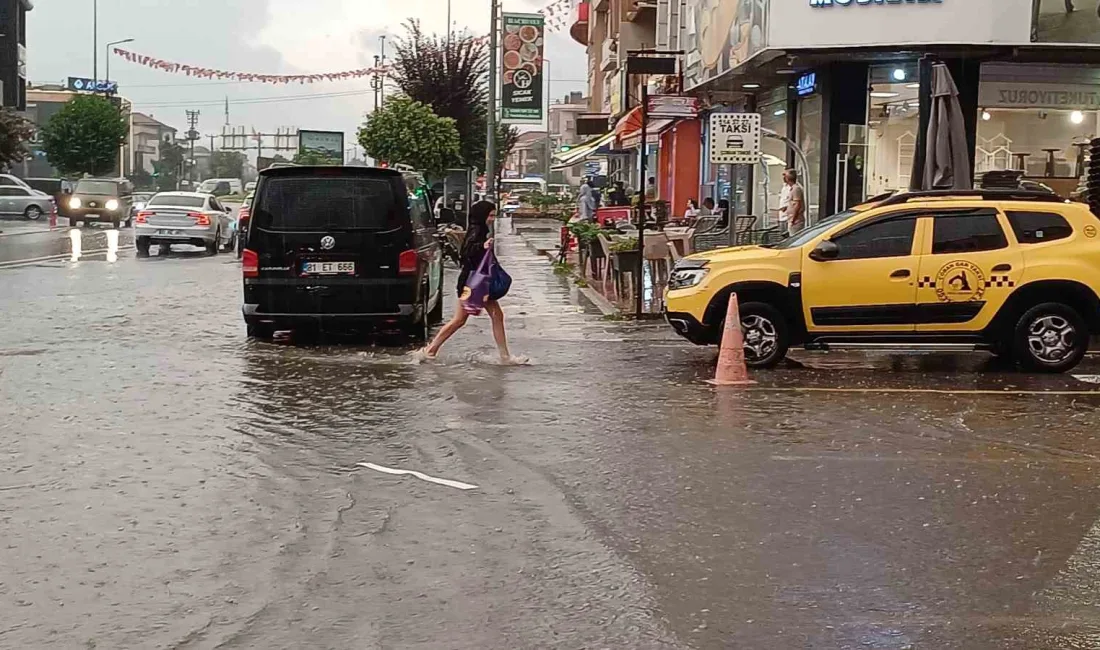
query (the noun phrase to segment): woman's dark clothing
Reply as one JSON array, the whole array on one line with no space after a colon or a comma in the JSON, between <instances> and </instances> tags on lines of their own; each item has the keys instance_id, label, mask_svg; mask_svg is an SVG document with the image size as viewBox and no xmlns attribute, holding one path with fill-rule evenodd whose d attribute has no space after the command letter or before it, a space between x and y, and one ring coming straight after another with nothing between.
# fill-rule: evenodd
<instances>
[{"instance_id":1,"label":"woman's dark clothing","mask_svg":"<svg viewBox=\"0 0 1100 650\"><path fill-rule=\"evenodd\" d=\"M485 244L489 237L490 233L487 221L488 217L495 209L495 205L487 201L480 201L471 206L469 213L469 228L466 234L460 254L461 262L461 269L457 283L457 292L460 297L465 289L469 275L480 266L486 253Z\"/></svg>"}]
</instances>

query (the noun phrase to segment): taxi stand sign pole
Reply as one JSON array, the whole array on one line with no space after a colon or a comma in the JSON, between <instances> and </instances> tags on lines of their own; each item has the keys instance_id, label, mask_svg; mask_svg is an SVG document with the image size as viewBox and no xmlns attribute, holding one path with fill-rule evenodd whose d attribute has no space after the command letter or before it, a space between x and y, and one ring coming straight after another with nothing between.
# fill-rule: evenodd
<instances>
[{"instance_id":1,"label":"taxi stand sign pole","mask_svg":"<svg viewBox=\"0 0 1100 650\"><path fill-rule=\"evenodd\" d=\"M711 164L742 164L753 165L758 164L761 158L761 115L757 113L711 113L709 124L709 156ZM735 233L735 224L732 204L727 219L728 230L731 246Z\"/></svg>"}]
</instances>

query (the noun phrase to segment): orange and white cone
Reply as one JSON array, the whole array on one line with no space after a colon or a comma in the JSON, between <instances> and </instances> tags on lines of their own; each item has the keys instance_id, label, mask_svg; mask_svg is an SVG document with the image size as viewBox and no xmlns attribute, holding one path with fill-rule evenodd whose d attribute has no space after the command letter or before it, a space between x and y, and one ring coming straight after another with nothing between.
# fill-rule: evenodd
<instances>
[{"instance_id":1,"label":"orange and white cone","mask_svg":"<svg viewBox=\"0 0 1100 650\"><path fill-rule=\"evenodd\" d=\"M735 293L730 295L718 362L714 380L707 380L711 385L722 386L743 386L752 385L757 383L749 378L744 356L744 342L737 296Z\"/></svg>"}]
</instances>

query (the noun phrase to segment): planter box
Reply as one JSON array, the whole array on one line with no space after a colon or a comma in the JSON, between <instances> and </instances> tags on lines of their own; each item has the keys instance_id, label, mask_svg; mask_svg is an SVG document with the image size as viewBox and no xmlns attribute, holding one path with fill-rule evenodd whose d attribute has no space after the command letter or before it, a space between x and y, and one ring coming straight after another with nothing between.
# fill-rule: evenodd
<instances>
[{"instance_id":1,"label":"planter box","mask_svg":"<svg viewBox=\"0 0 1100 650\"><path fill-rule=\"evenodd\" d=\"M638 251L613 252L611 255L613 268L619 272L636 272L638 267L639 255Z\"/></svg>"}]
</instances>

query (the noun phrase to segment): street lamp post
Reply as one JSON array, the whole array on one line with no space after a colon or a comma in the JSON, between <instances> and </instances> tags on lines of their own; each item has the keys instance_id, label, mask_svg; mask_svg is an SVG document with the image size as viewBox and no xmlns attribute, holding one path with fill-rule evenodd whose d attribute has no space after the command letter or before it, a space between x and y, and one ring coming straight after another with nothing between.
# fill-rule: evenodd
<instances>
[{"instance_id":1,"label":"street lamp post","mask_svg":"<svg viewBox=\"0 0 1100 650\"><path fill-rule=\"evenodd\" d=\"M489 54L488 103L486 169L485 174L486 180L485 195L487 199L496 201L496 176L497 160L496 141L497 119L497 88L498 78L497 63L497 50L499 42L498 23L499 4L498 0L490 0L490 35Z\"/></svg>"},{"instance_id":2,"label":"street lamp post","mask_svg":"<svg viewBox=\"0 0 1100 650\"><path fill-rule=\"evenodd\" d=\"M105 81L110 82L110 51L111 47L121 44L129 43L134 41L133 37L108 43L105 48ZM98 79L96 79L97 83Z\"/></svg>"},{"instance_id":3,"label":"street lamp post","mask_svg":"<svg viewBox=\"0 0 1100 650\"><path fill-rule=\"evenodd\" d=\"M93 0L93 81L98 81L98 0Z\"/></svg>"}]
</instances>

